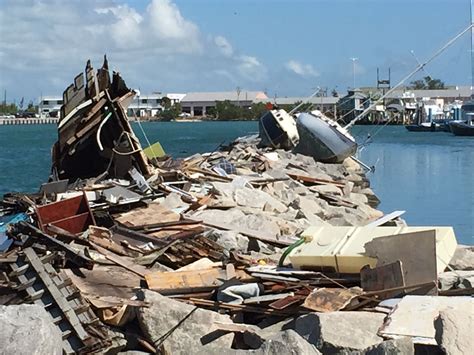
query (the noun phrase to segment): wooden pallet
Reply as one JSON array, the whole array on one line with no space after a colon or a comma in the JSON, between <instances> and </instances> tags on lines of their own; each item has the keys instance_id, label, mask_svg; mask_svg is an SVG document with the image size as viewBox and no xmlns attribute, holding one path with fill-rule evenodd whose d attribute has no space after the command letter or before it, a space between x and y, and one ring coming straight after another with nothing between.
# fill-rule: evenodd
<instances>
[{"instance_id":1,"label":"wooden pallet","mask_svg":"<svg viewBox=\"0 0 474 355\"><path fill-rule=\"evenodd\" d=\"M64 353L71 354L81 352L89 352L100 347L101 341L100 337L91 336L86 329L90 331L100 322L88 305L82 298L79 291L72 283L71 279L65 275L57 272L50 263L57 255L52 253L39 258L33 248L25 248L15 263L10 264L12 271L9 275L11 279L17 279L19 285L17 290L27 292L27 300L41 306L50 314L54 323L59 329L62 335ZM101 333L93 332L98 335Z\"/></svg>"}]
</instances>

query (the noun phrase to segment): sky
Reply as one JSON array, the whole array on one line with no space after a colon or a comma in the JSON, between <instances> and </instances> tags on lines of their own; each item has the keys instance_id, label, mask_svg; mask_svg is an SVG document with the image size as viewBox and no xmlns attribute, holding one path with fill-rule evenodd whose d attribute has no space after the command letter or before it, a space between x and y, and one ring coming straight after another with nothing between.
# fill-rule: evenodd
<instances>
[{"instance_id":1,"label":"sky","mask_svg":"<svg viewBox=\"0 0 474 355\"><path fill-rule=\"evenodd\" d=\"M121 73L129 87L139 89L141 93L182 93L194 91L223 91L248 90L265 91L269 97L308 96L319 86L343 93L356 82L356 86L376 86L376 68L385 80L391 67L392 86L417 66L417 60L424 61L470 23L470 0L80 0L0 0L0 80L1 100L6 89L7 101L34 100L46 95L59 95L84 68L88 58L97 69L102 63L103 55L107 54L110 68ZM452 85L471 85L470 36L468 32L413 80L429 75Z\"/></svg>"}]
</instances>

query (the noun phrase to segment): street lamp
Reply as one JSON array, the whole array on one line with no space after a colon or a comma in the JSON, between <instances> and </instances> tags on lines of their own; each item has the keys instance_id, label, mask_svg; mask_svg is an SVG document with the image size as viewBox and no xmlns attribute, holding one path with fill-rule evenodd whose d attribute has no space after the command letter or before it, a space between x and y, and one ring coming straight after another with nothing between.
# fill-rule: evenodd
<instances>
[{"instance_id":1,"label":"street lamp","mask_svg":"<svg viewBox=\"0 0 474 355\"><path fill-rule=\"evenodd\" d=\"M350 58L352 61L352 65L353 81L353 89L357 88L356 87L355 82L355 62L359 59L357 58L354 57Z\"/></svg>"}]
</instances>

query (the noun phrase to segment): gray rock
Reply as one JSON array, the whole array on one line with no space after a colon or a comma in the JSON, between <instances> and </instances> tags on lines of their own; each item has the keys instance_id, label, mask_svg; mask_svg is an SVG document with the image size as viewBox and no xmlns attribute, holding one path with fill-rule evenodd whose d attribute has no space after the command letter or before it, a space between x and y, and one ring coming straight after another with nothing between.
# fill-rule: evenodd
<instances>
[{"instance_id":1,"label":"gray rock","mask_svg":"<svg viewBox=\"0 0 474 355\"><path fill-rule=\"evenodd\" d=\"M366 205L368 202L368 198L365 194L357 193L350 193L348 197L350 201L356 204L361 205Z\"/></svg>"},{"instance_id":2,"label":"gray rock","mask_svg":"<svg viewBox=\"0 0 474 355\"><path fill-rule=\"evenodd\" d=\"M300 210L309 221L310 217L311 216L315 215L321 218L324 216L325 212L324 207L323 209L322 203L317 202L315 199L312 199L307 197L299 196L294 202L292 207L293 207Z\"/></svg>"},{"instance_id":3,"label":"gray rock","mask_svg":"<svg viewBox=\"0 0 474 355\"><path fill-rule=\"evenodd\" d=\"M250 351L251 354L266 355L278 355L282 354L295 355L314 355L321 354L316 348L315 346L306 341L306 340L293 330L287 330L273 334L272 336L268 337L259 349Z\"/></svg>"},{"instance_id":4,"label":"gray rock","mask_svg":"<svg viewBox=\"0 0 474 355\"><path fill-rule=\"evenodd\" d=\"M455 288L470 288L474 287L474 270L458 270L452 271L442 273L438 275L438 281L440 285L440 290L447 290Z\"/></svg>"},{"instance_id":5,"label":"gray rock","mask_svg":"<svg viewBox=\"0 0 474 355\"><path fill-rule=\"evenodd\" d=\"M415 352L414 345L411 337L404 337L396 339L383 341L383 342L377 345L368 348L360 352L365 355L388 355L386 354L395 355L413 355Z\"/></svg>"},{"instance_id":6,"label":"gray rock","mask_svg":"<svg viewBox=\"0 0 474 355\"><path fill-rule=\"evenodd\" d=\"M229 250L235 250L240 252L244 252L244 253L248 251L249 242L248 238L237 233L238 232L230 231L211 230L206 236L207 237L221 245L224 249Z\"/></svg>"},{"instance_id":7,"label":"gray rock","mask_svg":"<svg viewBox=\"0 0 474 355\"><path fill-rule=\"evenodd\" d=\"M311 187L310 186L310 190L314 192L326 194L331 194L341 196L343 193L343 191L338 187L334 185L316 185Z\"/></svg>"},{"instance_id":8,"label":"gray rock","mask_svg":"<svg viewBox=\"0 0 474 355\"><path fill-rule=\"evenodd\" d=\"M40 355L45 354L56 354L60 355L63 353L62 338L61 334L58 328L53 324L51 316L41 306L22 304L23 305L0 306L0 353L4 354L29 355L36 354Z\"/></svg>"},{"instance_id":9,"label":"gray rock","mask_svg":"<svg viewBox=\"0 0 474 355\"><path fill-rule=\"evenodd\" d=\"M445 309L440 311L439 316L435 321L435 327L436 331L435 338L437 342L447 355L467 354L472 353L474 346L473 336L472 335L474 323L474 317L473 310L457 309Z\"/></svg>"},{"instance_id":10,"label":"gray rock","mask_svg":"<svg viewBox=\"0 0 474 355\"><path fill-rule=\"evenodd\" d=\"M295 323L295 330L309 342L317 347L319 351L325 354L333 354L342 352L363 350L367 348L381 343L383 339L377 335L377 331L382 324L385 315L377 313L363 312L333 312L331 313L312 313L298 317Z\"/></svg>"},{"instance_id":11,"label":"gray rock","mask_svg":"<svg viewBox=\"0 0 474 355\"><path fill-rule=\"evenodd\" d=\"M454 254L449 264L450 267L455 270L474 270L474 246L458 245Z\"/></svg>"},{"instance_id":12,"label":"gray rock","mask_svg":"<svg viewBox=\"0 0 474 355\"><path fill-rule=\"evenodd\" d=\"M165 350L172 354L189 354L201 352L205 352L213 348L226 349L230 349L233 339L233 334L229 334L223 335L219 332L215 331L213 325L215 321L226 323L232 323L229 316L202 309L195 309L195 307L163 296L158 293L148 290L142 290L141 298L150 303L150 307L142 307L137 312L137 316L142 332L151 342L156 343L171 330L175 327L178 327L163 341L163 346Z\"/></svg>"}]
</instances>

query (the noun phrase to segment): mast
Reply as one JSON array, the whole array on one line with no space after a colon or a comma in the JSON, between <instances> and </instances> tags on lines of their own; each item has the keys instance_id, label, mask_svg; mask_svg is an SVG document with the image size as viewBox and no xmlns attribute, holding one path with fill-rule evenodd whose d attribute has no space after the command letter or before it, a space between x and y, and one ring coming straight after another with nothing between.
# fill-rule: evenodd
<instances>
[{"instance_id":1,"label":"mast","mask_svg":"<svg viewBox=\"0 0 474 355\"><path fill-rule=\"evenodd\" d=\"M474 0L470 0L470 5L471 13L470 11L471 29L471 98L474 98L474 25L474 9L473 2Z\"/></svg>"}]
</instances>

